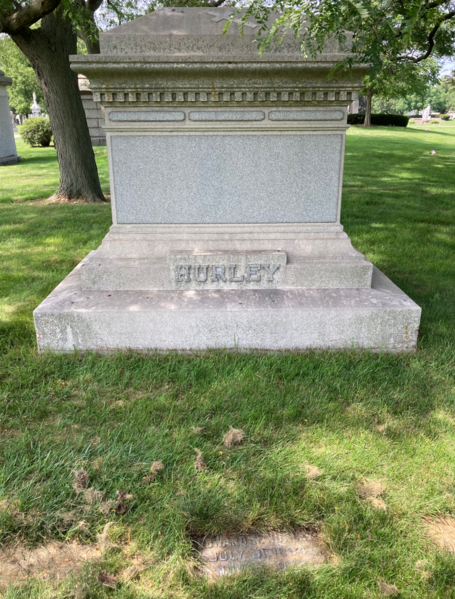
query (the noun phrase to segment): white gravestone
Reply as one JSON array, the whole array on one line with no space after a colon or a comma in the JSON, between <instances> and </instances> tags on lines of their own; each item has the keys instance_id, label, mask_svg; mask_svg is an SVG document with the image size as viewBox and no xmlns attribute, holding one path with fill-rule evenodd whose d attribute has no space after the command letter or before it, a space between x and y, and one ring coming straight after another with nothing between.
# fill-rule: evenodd
<instances>
[{"instance_id":1,"label":"white gravestone","mask_svg":"<svg viewBox=\"0 0 455 599\"><path fill-rule=\"evenodd\" d=\"M429 103L426 108L423 111L422 116L422 120L425 121L429 121L431 117L431 106Z\"/></svg>"},{"instance_id":2,"label":"white gravestone","mask_svg":"<svg viewBox=\"0 0 455 599\"><path fill-rule=\"evenodd\" d=\"M335 64L345 56L334 43L315 59L303 58L298 44L290 35L276 48L259 56L255 43L256 25L250 22L241 37L235 23L224 36L223 29L232 9L172 8L161 9L101 35L101 55L72 56L72 69L88 77L95 101L104 107L111 189L113 225L99 248L90 254L34 312L40 350L71 351L75 349L114 350L118 348L196 350L216 347L264 350L361 347L394 351L415 349L421 310L354 248L340 223L341 195L348 105L358 98L365 66L328 78Z\"/></svg>"},{"instance_id":3,"label":"white gravestone","mask_svg":"<svg viewBox=\"0 0 455 599\"><path fill-rule=\"evenodd\" d=\"M39 104L37 103L36 96L35 92L33 92L33 102L31 107L32 115L33 117L37 117L41 116L41 108Z\"/></svg>"},{"instance_id":4,"label":"white gravestone","mask_svg":"<svg viewBox=\"0 0 455 599\"><path fill-rule=\"evenodd\" d=\"M17 153L9 104L7 91L6 87L12 84L12 79L5 76L4 72L0 70L0 165L7 165L16 163L21 160Z\"/></svg>"}]
</instances>

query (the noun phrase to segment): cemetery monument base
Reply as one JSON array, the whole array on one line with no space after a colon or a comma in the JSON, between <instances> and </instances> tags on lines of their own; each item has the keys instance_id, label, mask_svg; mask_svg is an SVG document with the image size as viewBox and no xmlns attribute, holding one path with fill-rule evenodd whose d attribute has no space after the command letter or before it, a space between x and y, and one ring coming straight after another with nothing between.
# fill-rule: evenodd
<instances>
[{"instance_id":1,"label":"cemetery monument base","mask_svg":"<svg viewBox=\"0 0 455 599\"><path fill-rule=\"evenodd\" d=\"M291 350L328 349L336 350L354 348L398 352L415 350L421 309L382 273L375 268L371 289L245 290L205 291L88 291L81 288L81 262L34 312L39 347L41 351L70 352L77 350L92 350L100 352L111 352L118 349L203 351L208 348L224 348L236 350Z\"/></svg>"},{"instance_id":2,"label":"cemetery monument base","mask_svg":"<svg viewBox=\"0 0 455 599\"><path fill-rule=\"evenodd\" d=\"M353 247L340 222L347 106L358 97L365 66L328 77L334 65L346 55L330 46L315 60L303 57L294 39L285 39L281 46L259 56L253 43L256 25L250 22L241 38L235 24L223 35L224 24L232 9L178 8L159 10L101 35L101 54L72 57L72 68L88 77L95 99L104 109L111 190L113 224L99 248L91 252L34 312L39 350L62 352L90 350L107 352L119 349L200 351L210 348L245 350L363 349L410 352L416 348L421 309Z\"/></svg>"}]
</instances>

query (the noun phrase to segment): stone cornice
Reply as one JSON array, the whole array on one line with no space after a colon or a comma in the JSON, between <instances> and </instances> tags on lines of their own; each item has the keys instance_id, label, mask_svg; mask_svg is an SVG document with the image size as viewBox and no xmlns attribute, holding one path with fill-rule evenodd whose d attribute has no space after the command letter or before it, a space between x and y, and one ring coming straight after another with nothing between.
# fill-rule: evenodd
<instances>
[{"instance_id":1,"label":"stone cornice","mask_svg":"<svg viewBox=\"0 0 455 599\"><path fill-rule=\"evenodd\" d=\"M358 93L366 67L360 66L329 77L336 61L324 54L324 60L314 61L305 60L302 56L269 59L238 57L227 61L212 57L177 57L131 56L126 57L94 55L71 57L73 70L88 77L95 101L103 103L155 103L176 104L187 103L249 105L259 104L264 102L294 104L346 104L358 98Z\"/></svg>"},{"instance_id":2,"label":"stone cornice","mask_svg":"<svg viewBox=\"0 0 455 599\"><path fill-rule=\"evenodd\" d=\"M165 89L152 92L144 91L137 91L137 88L126 91L122 89L116 89L110 86L108 91L102 91L98 89L93 89L93 101L105 104L129 104L133 103L139 105L161 104L172 105L186 104L205 105L260 105L265 103L272 104L276 103L282 105L327 105L346 104L358 99L358 91L336 91L332 88L328 90L320 89L311 91L302 89L277 92L264 89L257 91L214 91L210 88L188 91L170 91Z\"/></svg>"}]
</instances>

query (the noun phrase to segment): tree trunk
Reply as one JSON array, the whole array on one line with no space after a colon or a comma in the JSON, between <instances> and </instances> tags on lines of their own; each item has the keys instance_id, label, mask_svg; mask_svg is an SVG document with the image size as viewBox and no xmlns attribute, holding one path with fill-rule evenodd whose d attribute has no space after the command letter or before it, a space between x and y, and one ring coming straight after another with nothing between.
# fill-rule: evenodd
<instances>
[{"instance_id":1,"label":"tree trunk","mask_svg":"<svg viewBox=\"0 0 455 599\"><path fill-rule=\"evenodd\" d=\"M77 75L70 68L68 55L77 53L77 36L69 19L64 17L62 8L59 8L42 19L40 28L24 30L21 34L11 35L12 39L29 60L39 80L52 126L60 171L60 184L54 196L69 199L83 199L88 202L105 201L100 184L97 169L77 80Z\"/></svg>"},{"instance_id":2,"label":"tree trunk","mask_svg":"<svg viewBox=\"0 0 455 599\"><path fill-rule=\"evenodd\" d=\"M365 116L364 123L364 127L371 127L371 122L372 100L372 91L371 87L367 87L367 102Z\"/></svg>"},{"instance_id":3,"label":"tree trunk","mask_svg":"<svg viewBox=\"0 0 455 599\"><path fill-rule=\"evenodd\" d=\"M79 36L84 42L86 46L88 54L100 54L100 46L98 30L95 21L94 13L86 9L83 16L86 17L82 21L80 25L79 32Z\"/></svg>"}]
</instances>

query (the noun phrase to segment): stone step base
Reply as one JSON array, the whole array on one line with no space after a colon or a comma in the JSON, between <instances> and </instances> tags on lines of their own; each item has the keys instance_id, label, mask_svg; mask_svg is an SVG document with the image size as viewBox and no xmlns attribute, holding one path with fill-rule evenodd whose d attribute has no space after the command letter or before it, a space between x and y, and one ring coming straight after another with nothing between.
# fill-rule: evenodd
<instances>
[{"instance_id":1,"label":"stone step base","mask_svg":"<svg viewBox=\"0 0 455 599\"><path fill-rule=\"evenodd\" d=\"M420 319L421 309L383 274L374 267L372 289L293 290L153 291L84 291L81 286L81 264L34 310L34 315L39 351L70 352L77 350L90 350L102 352L131 349L140 351L155 350L201 351L210 348L222 348L241 351L254 350L280 351L289 350L328 349L334 350L358 348L396 352L415 350Z\"/></svg>"},{"instance_id":2,"label":"stone step base","mask_svg":"<svg viewBox=\"0 0 455 599\"><path fill-rule=\"evenodd\" d=\"M235 289L240 287L244 289L278 288L291 289L371 288L373 264L359 254L359 258L347 260L307 260L288 264L276 274L273 281L268 281L263 271L260 283L252 281L240 284L227 282L222 284L212 282L210 267L206 283L195 283L193 279L189 284L175 282L175 273L169 271L168 265L165 261L156 262L146 259L98 259L94 251L81 266L82 288L86 290L135 290L210 289ZM216 257L211 260L216 263Z\"/></svg>"},{"instance_id":3,"label":"stone step base","mask_svg":"<svg viewBox=\"0 0 455 599\"><path fill-rule=\"evenodd\" d=\"M15 164L21 161L23 159L19 156L15 155L10 155L12 156L0 157L0 166L5 166Z\"/></svg>"}]
</instances>

